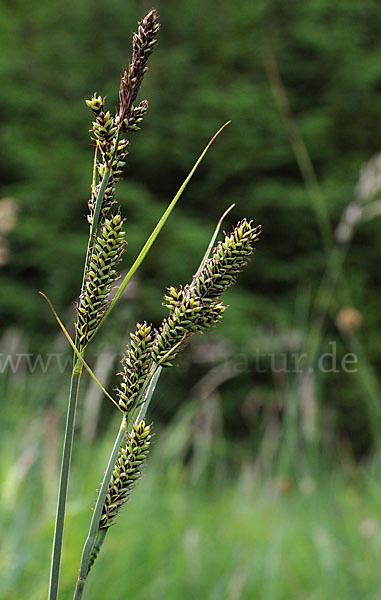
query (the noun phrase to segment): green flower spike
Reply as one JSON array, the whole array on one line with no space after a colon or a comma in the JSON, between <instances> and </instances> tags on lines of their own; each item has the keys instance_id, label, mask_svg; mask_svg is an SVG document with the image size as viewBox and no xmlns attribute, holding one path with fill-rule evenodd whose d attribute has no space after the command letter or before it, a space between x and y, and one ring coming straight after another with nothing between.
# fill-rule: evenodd
<instances>
[{"instance_id":1,"label":"green flower spike","mask_svg":"<svg viewBox=\"0 0 381 600\"><path fill-rule=\"evenodd\" d=\"M208 259L201 271L194 276L191 286L194 290L196 294L206 300L213 299L223 294L229 286L235 282L236 275L240 272L247 263L250 256L254 251L254 245L259 239L261 226L252 227L252 222L243 219L230 234L225 236L225 240L219 242L213 250L211 258Z\"/></svg>"},{"instance_id":2,"label":"green flower spike","mask_svg":"<svg viewBox=\"0 0 381 600\"><path fill-rule=\"evenodd\" d=\"M167 367L172 365L171 361L184 346L190 336L195 333L202 332L206 329L214 325L221 319L226 307L219 302L215 302L207 306L191 292L190 288L188 287L178 291L174 288L170 288L169 294L173 301L167 300L166 306L170 307L170 313L168 318L164 320L160 329L157 333L152 349L152 357L155 362L160 362L161 366ZM166 359L164 363L161 362L165 356L177 344L179 344L171 355ZM180 343L183 339L184 343Z\"/></svg>"},{"instance_id":3,"label":"green flower spike","mask_svg":"<svg viewBox=\"0 0 381 600\"><path fill-rule=\"evenodd\" d=\"M143 464L147 458L151 441L151 437L150 426L145 424L143 419L139 425L134 425L131 434L127 434L127 439L126 446L121 449L119 456L114 469L103 508L100 522L99 529L103 529L108 528L114 524L116 517L124 503L128 501L132 489L140 477Z\"/></svg>"},{"instance_id":4,"label":"green flower spike","mask_svg":"<svg viewBox=\"0 0 381 600\"><path fill-rule=\"evenodd\" d=\"M164 298L164 304L170 311L169 317L163 321L162 325L156 335L152 349L152 359L164 367L171 366L171 360L182 348L192 334L203 331L214 325L221 319L226 307L219 301L219 297L228 287L234 283L236 275L242 270L254 250L253 245L259 238L260 226L253 228L250 222L244 219L235 228L232 233L228 236L213 249L211 257L193 278L192 284L179 289L170 287ZM165 356L177 343L178 345L166 360L162 362Z\"/></svg>"},{"instance_id":5,"label":"green flower spike","mask_svg":"<svg viewBox=\"0 0 381 600\"><path fill-rule=\"evenodd\" d=\"M107 307L108 299L112 284L117 276L115 268L120 261L125 244L123 227L123 219L119 213L104 222L100 234L95 241L85 279L83 292L81 294L77 308L77 318L76 331L80 349L84 349L95 332L100 321Z\"/></svg>"},{"instance_id":6,"label":"green flower spike","mask_svg":"<svg viewBox=\"0 0 381 600\"><path fill-rule=\"evenodd\" d=\"M142 324L138 323L135 332L130 334L131 341L122 360L123 372L119 374L123 377L120 387L117 391L118 395L120 408L128 415L136 406L136 401L148 375L152 361L150 350L152 339L152 326L145 323Z\"/></svg>"}]
</instances>

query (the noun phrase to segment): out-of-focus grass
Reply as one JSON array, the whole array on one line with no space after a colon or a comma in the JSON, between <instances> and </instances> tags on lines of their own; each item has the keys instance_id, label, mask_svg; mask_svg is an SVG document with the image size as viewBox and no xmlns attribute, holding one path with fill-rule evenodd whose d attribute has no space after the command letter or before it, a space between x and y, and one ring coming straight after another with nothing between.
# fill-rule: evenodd
<instances>
[{"instance_id":1,"label":"out-of-focus grass","mask_svg":"<svg viewBox=\"0 0 381 600\"><path fill-rule=\"evenodd\" d=\"M372 600L381 597L379 569L381 554L381 531L379 513L381 494L379 483L381 470L375 463L359 468L344 468L339 464L323 469L315 478L305 475L293 481L260 476L253 457L248 456L244 466L227 477L202 478L191 484L187 469L174 457L172 429L157 434L153 455L144 477L108 535L97 563L89 578L86 599L97 600L132 598L136 600L186 599L269 600L292 599L325 600L329 598ZM4 404L1 443L1 505L0 596L2 600L20 599L39 600L46 597L57 482L57 459L60 443L55 412L33 413L33 396L39 397L43 389L12 385L12 398L8 397ZM91 515L91 510L112 439L112 431L92 447L76 439L64 544L60 600L71 599L83 543ZM19 410L26 390L29 395L22 418Z\"/></svg>"}]
</instances>

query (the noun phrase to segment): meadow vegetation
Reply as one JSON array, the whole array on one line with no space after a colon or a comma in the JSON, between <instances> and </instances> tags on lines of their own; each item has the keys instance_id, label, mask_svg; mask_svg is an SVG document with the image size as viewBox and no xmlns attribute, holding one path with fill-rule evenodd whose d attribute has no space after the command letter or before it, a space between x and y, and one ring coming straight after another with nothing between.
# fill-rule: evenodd
<instances>
[{"instance_id":1,"label":"meadow vegetation","mask_svg":"<svg viewBox=\"0 0 381 600\"><path fill-rule=\"evenodd\" d=\"M117 194L129 243L118 268L125 274L205 144L224 121L233 121L214 144L152 250L85 357L109 391L119 384L115 375L130 331L149 317L157 328L169 311L160 305L165 286L190 283L221 213L232 203L236 204L223 226L228 232L244 214L265 229L255 258L223 300L229 307L220 326L193 340L159 384L149 410L156 432L146 474L109 533L87 585L89 598L272 600L377 599L381 594L378 568L381 556L380 481L381 422L379 365L381 359L379 293L381 159L375 125L380 122L379 81L379 10L373 0L334 5L326 0L280 3L275 0L243 1L239 7L222 0L217 11L212 0L169 1L156 4L164 28L141 93L151 101L140 135L133 137ZM78 297L87 242L85 215L93 147L88 143L89 111L84 102L95 89L106 96L111 111L119 104L115 83L129 59L130 33L149 5L131 0L69 2L55 10L44 0L27 3L3 3L0 68L7 85L1 86L0 192L0 386L1 390L0 453L1 524L0 585L2 600L45 598L72 352L38 291L46 291L74 338L75 301ZM81 383L65 535L60 600L71 598L94 500L117 426L114 408L85 373ZM81 331L85 342L90 332L84 320Z\"/></svg>"}]
</instances>

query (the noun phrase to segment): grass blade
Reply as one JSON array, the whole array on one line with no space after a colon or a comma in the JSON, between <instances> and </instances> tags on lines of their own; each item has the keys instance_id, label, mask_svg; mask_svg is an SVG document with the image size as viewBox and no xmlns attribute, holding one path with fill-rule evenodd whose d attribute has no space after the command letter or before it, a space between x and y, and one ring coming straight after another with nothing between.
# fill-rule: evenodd
<instances>
[{"instance_id":1,"label":"grass blade","mask_svg":"<svg viewBox=\"0 0 381 600\"><path fill-rule=\"evenodd\" d=\"M211 239L208 247L206 251L198 269L195 275L196 278L197 276L203 268L208 258L213 247L221 226L223 221L228 214L235 206L234 202L223 214L220 218L218 222L213 235Z\"/></svg>"},{"instance_id":2,"label":"grass blade","mask_svg":"<svg viewBox=\"0 0 381 600\"><path fill-rule=\"evenodd\" d=\"M157 237L189 182L211 145L216 138L221 132L230 122L229 120L221 127L211 139L195 163L193 167L164 213L149 237L146 242L134 263L128 272L120 286L110 306L99 325L100 326L109 315L120 298L130 280L141 264Z\"/></svg>"},{"instance_id":3,"label":"grass blade","mask_svg":"<svg viewBox=\"0 0 381 600\"><path fill-rule=\"evenodd\" d=\"M120 410L121 410L118 404L107 391L97 378L91 369L87 364L67 331L48 297L44 293L40 291L39 293L45 298L49 305L58 323L73 349L78 359L88 372L97 385L98 385L103 392L116 406ZM74 367L74 372L78 371L78 374L80 374L82 367L78 365Z\"/></svg>"},{"instance_id":4,"label":"grass blade","mask_svg":"<svg viewBox=\"0 0 381 600\"><path fill-rule=\"evenodd\" d=\"M99 523L109 484L118 454L121 445L126 434L127 424L126 416L124 416L111 453L94 510L87 539L83 549L80 571L74 595L72 600L78 600L82 597L88 573L90 557L97 537Z\"/></svg>"},{"instance_id":5,"label":"grass blade","mask_svg":"<svg viewBox=\"0 0 381 600\"><path fill-rule=\"evenodd\" d=\"M75 417L80 379L80 373L73 370L69 398L64 441L59 488L54 534L49 584L49 593L48 600L56 600L58 593L58 588L61 557L64 522L67 494L73 441Z\"/></svg>"}]
</instances>

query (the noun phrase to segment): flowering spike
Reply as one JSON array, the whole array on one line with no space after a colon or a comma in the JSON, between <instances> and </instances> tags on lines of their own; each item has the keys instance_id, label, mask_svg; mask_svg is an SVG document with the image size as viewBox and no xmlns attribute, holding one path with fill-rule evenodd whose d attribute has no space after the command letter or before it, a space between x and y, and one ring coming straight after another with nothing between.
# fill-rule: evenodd
<instances>
[{"instance_id":1,"label":"flowering spike","mask_svg":"<svg viewBox=\"0 0 381 600\"><path fill-rule=\"evenodd\" d=\"M122 377L122 381L118 390L119 406L128 415L135 407L138 396L143 386L150 369L150 366L152 362L150 350L150 346L152 341L152 326L145 322L142 324L138 323L135 332L130 334L131 341L122 360L123 372L121 373Z\"/></svg>"},{"instance_id":2,"label":"flowering spike","mask_svg":"<svg viewBox=\"0 0 381 600\"><path fill-rule=\"evenodd\" d=\"M164 297L164 304L170 311L169 316L163 322L156 335L152 348L152 359L163 367L171 366L171 360L183 347L191 335L214 325L221 319L226 307L219 301L219 297L228 287L234 283L236 275L244 267L253 251L253 245L259 238L260 226L254 228L245 218L235 228L232 233L228 236L214 248L211 258L207 260L203 268L196 273L191 284L179 289L171 286Z\"/></svg>"},{"instance_id":3,"label":"flowering spike","mask_svg":"<svg viewBox=\"0 0 381 600\"><path fill-rule=\"evenodd\" d=\"M148 108L148 101L144 100L134 106L144 75L147 70L147 62L154 49L156 42L155 36L160 27L156 11L152 9L138 25L138 32L133 35L132 48L132 59L129 68L125 70L121 81L119 93L120 101L119 112L113 117L109 111L105 112L105 97L99 96L95 93L91 99L86 101L87 106L91 109L95 117L92 126L93 137L98 150L98 157L96 168L99 180L97 184L93 184L89 201L89 208L88 223L92 224L94 209L104 175L110 164L111 158L114 157L103 198L101 209L101 217L104 218L114 203L115 186L121 176L127 154L128 140L119 139L118 146L116 150L116 141L118 130L121 134L140 130L140 125Z\"/></svg>"},{"instance_id":4,"label":"flowering spike","mask_svg":"<svg viewBox=\"0 0 381 600\"><path fill-rule=\"evenodd\" d=\"M243 218L229 235L226 235L224 241L219 242L212 252L212 256L206 262L205 266L193 277L192 287L199 296L205 299L213 299L223 294L229 286L233 284L237 275L247 263L250 256L254 251L253 245L259 240L261 226L252 227L252 223Z\"/></svg>"},{"instance_id":5,"label":"flowering spike","mask_svg":"<svg viewBox=\"0 0 381 600\"><path fill-rule=\"evenodd\" d=\"M155 9L152 9L138 25L138 32L133 35L133 43L132 41L133 51L132 60L129 68L124 71L121 81L119 95L120 100L119 121L124 122L126 118L129 120L131 116L132 108L140 88L144 75L147 70L147 62L154 49L156 42L156 35L160 27Z\"/></svg>"},{"instance_id":6,"label":"flowering spike","mask_svg":"<svg viewBox=\"0 0 381 600\"><path fill-rule=\"evenodd\" d=\"M81 294L77 308L77 319L76 330L80 348L83 349L91 339L106 309L111 286L116 277L115 267L120 262L122 253L125 245L124 234L122 230L123 220L119 213L109 219L106 219L99 235L96 239L91 254L88 266L83 290Z\"/></svg>"},{"instance_id":7,"label":"flowering spike","mask_svg":"<svg viewBox=\"0 0 381 600\"><path fill-rule=\"evenodd\" d=\"M172 295L165 297L171 310L168 318L164 319L159 331L157 331L154 343L152 347L152 356L155 362L159 362L163 367L172 366L171 359L180 351L192 334L202 332L206 329L214 325L221 319L226 307L219 302L214 302L209 305L207 305L199 298L192 293L191 289L187 286L176 295L177 290L170 288ZM176 345L176 350L162 363L165 356ZM173 305L168 299L173 299Z\"/></svg>"},{"instance_id":8,"label":"flowering spike","mask_svg":"<svg viewBox=\"0 0 381 600\"><path fill-rule=\"evenodd\" d=\"M148 109L149 105L147 100L142 100L138 106L132 108L129 116L124 119L123 124L123 131L136 131L140 129L138 124L142 121L144 116Z\"/></svg>"},{"instance_id":9,"label":"flowering spike","mask_svg":"<svg viewBox=\"0 0 381 600\"><path fill-rule=\"evenodd\" d=\"M140 477L143 464L147 458L151 441L151 428L142 420L139 425L134 424L131 434L127 434L126 439L126 445L121 450L117 461L115 465L103 508L99 526L100 529L108 528L114 524L116 517L124 503L128 501L132 489Z\"/></svg>"}]
</instances>

